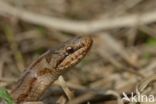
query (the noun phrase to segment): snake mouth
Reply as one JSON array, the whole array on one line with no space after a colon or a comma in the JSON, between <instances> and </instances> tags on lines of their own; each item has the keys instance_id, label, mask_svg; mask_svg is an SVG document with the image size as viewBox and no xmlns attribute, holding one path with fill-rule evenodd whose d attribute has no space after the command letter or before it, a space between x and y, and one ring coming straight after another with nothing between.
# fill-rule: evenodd
<instances>
[{"instance_id":1,"label":"snake mouth","mask_svg":"<svg viewBox=\"0 0 156 104\"><path fill-rule=\"evenodd\" d=\"M68 68L78 63L78 61L79 63L81 59L83 59L89 50L91 46L93 41L92 41L91 37L87 36L88 37L78 37L74 39L69 41L65 44L67 46L64 46L64 50L66 50L64 53L64 57L65 55L64 60L63 58L57 67L58 70L63 70ZM71 44L68 44L69 43Z\"/></svg>"}]
</instances>

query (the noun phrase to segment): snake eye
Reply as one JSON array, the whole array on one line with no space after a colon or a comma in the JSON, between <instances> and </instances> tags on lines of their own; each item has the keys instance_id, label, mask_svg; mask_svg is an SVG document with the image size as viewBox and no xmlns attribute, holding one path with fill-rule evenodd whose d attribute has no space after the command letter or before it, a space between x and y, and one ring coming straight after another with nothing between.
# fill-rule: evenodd
<instances>
[{"instance_id":1,"label":"snake eye","mask_svg":"<svg viewBox=\"0 0 156 104\"><path fill-rule=\"evenodd\" d=\"M73 51L75 50L71 47L67 47L66 50L68 54L75 52Z\"/></svg>"}]
</instances>

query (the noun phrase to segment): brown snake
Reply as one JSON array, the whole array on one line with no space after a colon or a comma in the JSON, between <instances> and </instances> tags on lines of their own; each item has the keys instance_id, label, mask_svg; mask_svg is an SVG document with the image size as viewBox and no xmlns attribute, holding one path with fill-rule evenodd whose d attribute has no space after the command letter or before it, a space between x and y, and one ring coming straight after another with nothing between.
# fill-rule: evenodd
<instances>
[{"instance_id":1,"label":"brown snake","mask_svg":"<svg viewBox=\"0 0 156 104\"><path fill-rule=\"evenodd\" d=\"M42 55L25 70L23 74L17 82L11 93L12 96L16 103L19 103L27 101L38 101L41 96L56 79L65 72L68 71L69 67L73 66L79 62L80 62L81 59L85 57L85 56L89 50L92 44L92 39L88 36L84 37L77 37L73 39L66 42L59 47L54 50L52 49L49 50Z\"/></svg>"}]
</instances>

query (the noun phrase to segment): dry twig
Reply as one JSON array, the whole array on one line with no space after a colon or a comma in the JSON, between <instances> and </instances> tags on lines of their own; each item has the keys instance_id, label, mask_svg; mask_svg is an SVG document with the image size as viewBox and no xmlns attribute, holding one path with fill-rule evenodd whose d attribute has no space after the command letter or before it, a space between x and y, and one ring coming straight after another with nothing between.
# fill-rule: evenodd
<instances>
[{"instance_id":1,"label":"dry twig","mask_svg":"<svg viewBox=\"0 0 156 104\"><path fill-rule=\"evenodd\" d=\"M0 15L4 16L9 15L15 16L16 17L20 19L31 23L36 24L43 26L52 28L64 31L75 33L90 33L103 30L106 29L118 28L125 27L130 27L134 26L139 23L139 25L142 24L147 24L152 23L156 21L156 11L151 12L143 14L136 14L119 17L106 19L102 20L86 21L84 22L80 21L76 21L63 19L59 19L54 17L50 17L34 13L27 11L23 9L14 7L1 0L0 1L0 7L1 5L0 11Z\"/></svg>"}]
</instances>

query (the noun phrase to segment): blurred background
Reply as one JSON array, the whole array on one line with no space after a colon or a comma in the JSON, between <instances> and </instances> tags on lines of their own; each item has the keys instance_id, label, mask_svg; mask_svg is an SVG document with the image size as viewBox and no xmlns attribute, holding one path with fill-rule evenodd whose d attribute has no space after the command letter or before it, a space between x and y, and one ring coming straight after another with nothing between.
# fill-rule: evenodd
<instances>
[{"instance_id":1,"label":"blurred background","mask_svg":"<svg viewBox=\"0 0 156 104\"><path fill-rule=\"evenodd\" d=\"M49 88L47 93L42 97L42 101L46 104L119 104L123 104L121 101L123 92L130 95L132 92L136 93L136 88L140 93L151 94L156 94L156 88L153 83L156 79L155 73L156 73L156 0L43 0L0 0L0 86L8 89L9 91L18 79L21 74L32 62L49 48L56 47L63 42L71 39L76 36L80 36L91 35L94 41L93 46L85 59L70 71L66 73ZM145 104L144 102L139 104Z\"/></svg>"}]
</instances>

